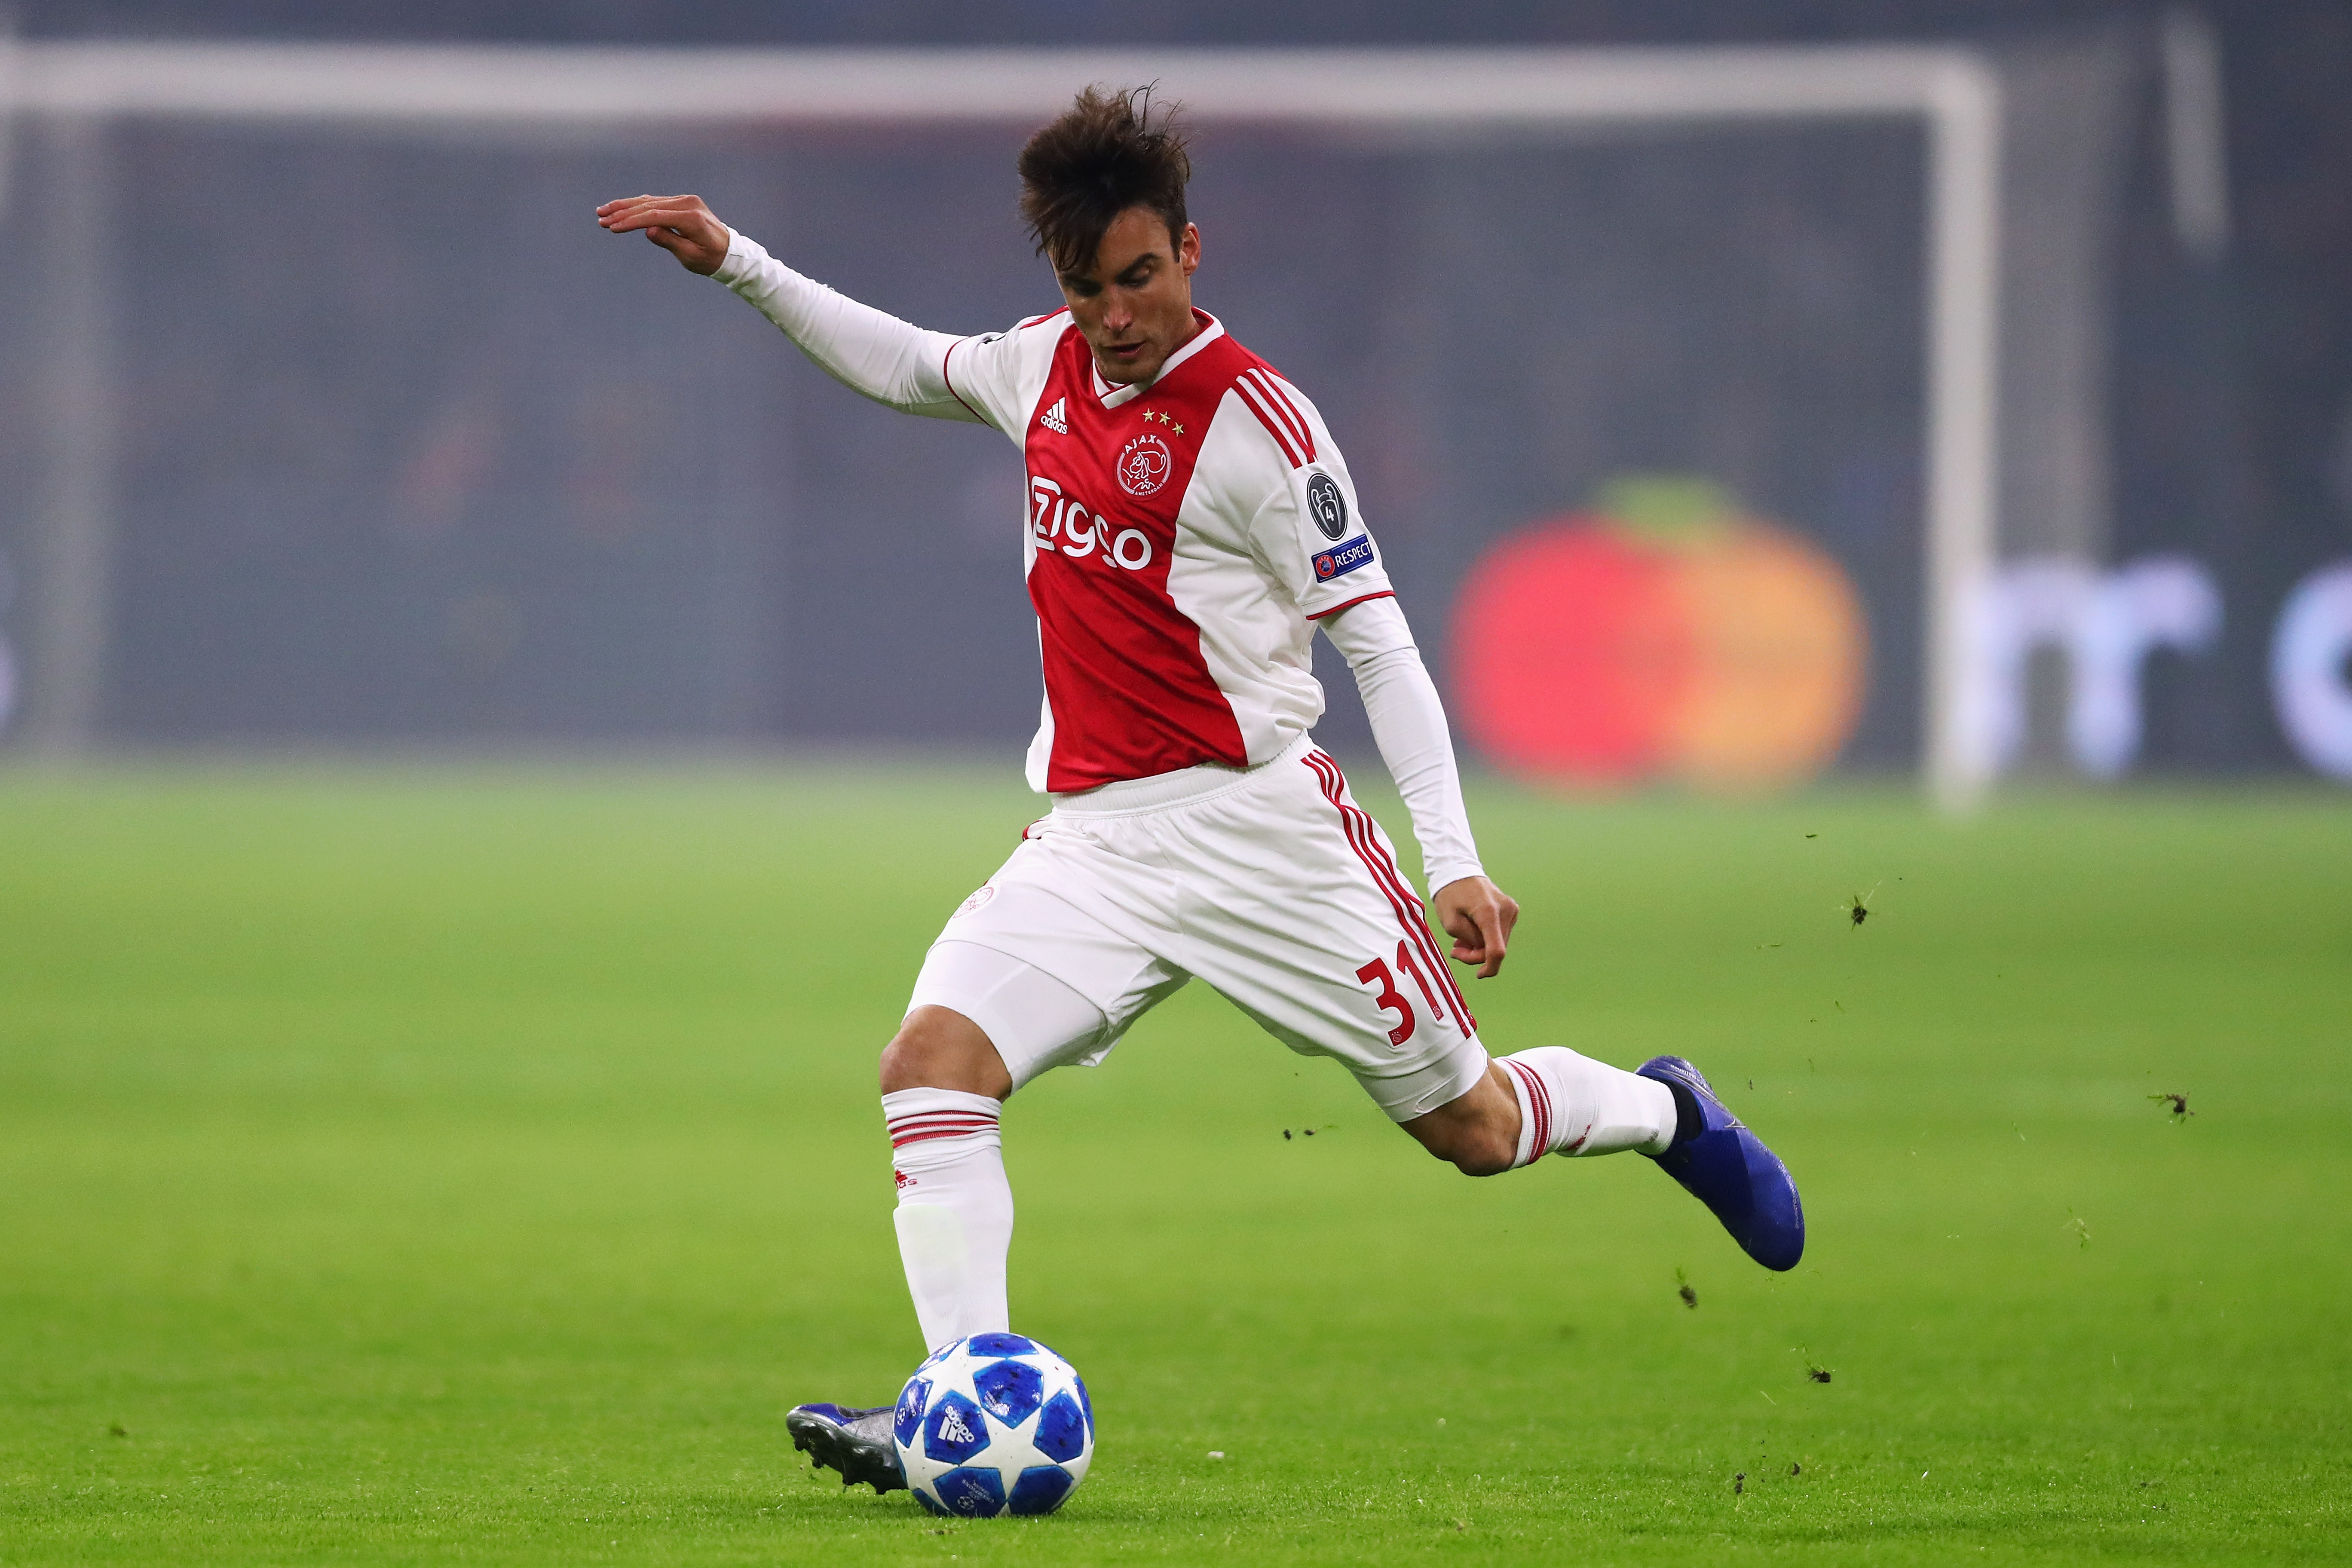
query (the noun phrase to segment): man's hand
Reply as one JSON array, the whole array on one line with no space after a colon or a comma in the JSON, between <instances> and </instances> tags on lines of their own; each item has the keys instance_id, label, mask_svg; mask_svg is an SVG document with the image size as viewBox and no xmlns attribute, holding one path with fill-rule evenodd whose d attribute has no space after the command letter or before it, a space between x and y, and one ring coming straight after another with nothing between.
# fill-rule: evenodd
<instances>
[{"instance_id":1,"label":"man's hand","mask_svg":"<svg viewBox=\"0 0 2352 1568\"><path fill-rule=\"evenodd\" d=\"M642 195L608 202L597 209L598 223L606 230L616 233L643 230L649 240L673 254L688 270L706 277L715 273L726 258L730 242L729 228L715 216L698 195Z\"/></svg>"},{"instance_id":2,"label":"man's hand","mask_svg":"<svg viewBox=\"0 0 2352 1568\"><path fill-rule=\"evenodd\" d=\"M1454 939L1453 956L1457 963L1478 964L1477 978L1488 978L1497 973L1503 963L1509 938L1519 914L1519 906L1484 875L1458 879L1439 889L1433 900L1441 925Z\"/></svg>"}]
</instances>

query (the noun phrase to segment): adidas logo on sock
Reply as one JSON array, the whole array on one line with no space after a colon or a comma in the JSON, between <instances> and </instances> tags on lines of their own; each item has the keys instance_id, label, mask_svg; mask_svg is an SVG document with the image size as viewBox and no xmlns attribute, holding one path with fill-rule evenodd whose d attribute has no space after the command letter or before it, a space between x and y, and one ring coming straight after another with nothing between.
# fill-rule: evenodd
<instances>
[{"instance_id":1,"label":"adidas logo on sock","mask_svg":"<svg viewBox=\"0 0 2352 1568\"><path fill-rule=\"evenodd\" d=\"M1059 398L1054 405L1041 416L1039 422L1048 429L1057 434L1067 435L1069 432L1066 416L1066 398Z\"/></svg>"}]
</instances>

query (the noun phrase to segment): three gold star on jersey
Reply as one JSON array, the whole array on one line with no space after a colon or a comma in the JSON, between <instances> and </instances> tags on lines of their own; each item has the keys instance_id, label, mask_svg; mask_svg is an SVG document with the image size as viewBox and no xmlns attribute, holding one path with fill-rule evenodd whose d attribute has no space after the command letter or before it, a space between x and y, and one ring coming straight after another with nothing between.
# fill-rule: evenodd
<instances>
[{"instance_id":1,"label":"three gold star on jersey","mask_svg":"<svg viewBox=\"0 0 2352 1568\"><path fill-rule=\"evenodd\" d=\"M1181 437L1184 432L1184 426L1161 410L1146 410L1141 416L1146 422L1155 421L1171 427L1174 434Z\"/></svg>"}]
</instances>

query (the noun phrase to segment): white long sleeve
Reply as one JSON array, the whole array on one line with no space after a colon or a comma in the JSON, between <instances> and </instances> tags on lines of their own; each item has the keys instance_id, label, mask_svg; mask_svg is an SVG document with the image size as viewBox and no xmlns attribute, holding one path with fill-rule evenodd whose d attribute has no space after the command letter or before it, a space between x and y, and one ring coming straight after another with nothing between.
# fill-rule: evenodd
<instances>
[{"instance_id":1,"label":"white long sleeve","mask_svg":"<svg viewBox=\"0 0 2352 1568\"><path fill-rule=\"evenodd\" d=\"M1450 731L1441 699L1423 662L1403 613L1393 597L1382 596L1354 605L1319 624L1350 665L1381 757L1404 799L1423 856L1425 877L1431 893L1463 877L1484 874L1466 815Z\"/></svg>"},{"instance_id":2,"label":"white long sleeve","mask_svg":"<svg viewBox=\"0 0 2352 1568\"><path fill-rule=\"evenodd\" d=\"M862 395L909 414L977 423L981 417L956 396L946 380L944 363L949 351L961 338L917 328L885 312L850 300L776 261L761 245L730 228L730 247L714 278L758 309L824 371Z\"/></svg>"}]
</instances>

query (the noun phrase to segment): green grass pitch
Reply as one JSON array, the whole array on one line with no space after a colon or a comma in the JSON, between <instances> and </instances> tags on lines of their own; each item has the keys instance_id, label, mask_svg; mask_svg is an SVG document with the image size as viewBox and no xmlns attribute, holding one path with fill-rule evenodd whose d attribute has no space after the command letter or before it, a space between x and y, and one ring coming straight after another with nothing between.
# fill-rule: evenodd
<instances>
[{"instance_id":1,"label":"green grass pitch","mask_svg":"<svg viewBox=\"0 0 2352 1568\"><path fill-rule=\"evenodd\" d=\"M809 1472L783 1440L789 1403L887 1400L921 1352L898 1271L872 1063L940 920L1009 849L1034 804L998 773L913 769L135 771L0 780L0 1563L1992 1563L2344 1561L2352 1539L2352 809L2341 795L2165 792L2016 801L1953 828L1896 793L1829 792L1771 806L1551 803L1488 785L1473 792L1484 850L1527 910L1506 974L1471 989L1491 1046L1562 1043L1625 1065L1667 1048L1691 1055L1799 1173L1812 1230L1801 1268L1769 1277L1644 1160L1628 1155L1470 1182L1421 1155L1328 1063L1292 1057L1197 986L1146 1021L1101 1069L1057 1073L1010 1106L1015 1319L1087 1375L1103 1427L1091 1479L1057 1518L947 1524ZM1875 889L1859 930L1840 905Z\"/></svg>"}]
</instances>

